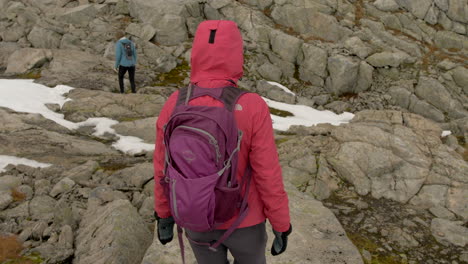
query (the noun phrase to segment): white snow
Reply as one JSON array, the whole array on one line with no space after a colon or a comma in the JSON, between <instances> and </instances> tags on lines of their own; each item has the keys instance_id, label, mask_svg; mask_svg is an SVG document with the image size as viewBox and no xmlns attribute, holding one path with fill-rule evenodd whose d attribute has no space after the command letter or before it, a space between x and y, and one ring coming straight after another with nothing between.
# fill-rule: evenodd
<instances>
[{"instance_id":1,"label":"white snow","mask_svg":"<svg viewBox=\"0 0 468 264\"><path fill-rule=\"evenodd\" d=\"M441 135L441 137L445 137L450 135L453 133L450 131L445 130L447 131L443 131Z\"/></svg>"},{"instance_id":2,"label":"white snow","mask_svg":"<svg viewBox=\"0 0 468 264\"><path fill-rule=\"evenodd\" d=\"M0 172L3 172L6 166L10 164L17 165L21 164L26 165L32 167L36 167L43 168L51 166L51 164L43 163L32 160L29 159L16 157L12 156L0 155Z\"/></svg>"},{"instance_id":3,"label":"white snow","mask_svg":"<svg viewBox=\"0 0 468 264\"><path fill-rule=\"evenodd\" d=\"M51 88L33 82L33 80L4 80L0 79L0 107L6 107L18 112L33 113L38 113L51 120L71 130L77 129L83 126L95 126L95 131L93 135L98 136L102 136L106 133L114 134L120 139L112 146L125 153L134 154L143 151L149 151L154 149L154 144L145 143L139 138L120 135L116 133L112 126L119 122L108 118L90 118L84 122L75 123L64 119L64 115L56 113L45 106L46 103L58 104L62 107L65 102L71 100L64 97L63 95L73 89L72 87L61 85Z\"/></svg>"},{"instance_id":4,"label":"white snow","mask_svg":"<svg viewBox=\"0 0 468 264\"><path fill-rule=\"evenodd\" d=\"M82 126L95 126L94 136L102 136L106 133L114 134L120 139L111 146L125 153L134 154L143 151L150 151L154 149L154 144L144 143L142 139L135 137L120 135L111 127L119 122L108 118L91 118L83 122L75 123L64 119L63 115L52 111L45 106L47 103L63 105L68 99L63 95L73 89L72 87L60 85L53 88L49 88L43 85L34 83L33 80L4 80L0 79L0 107L6 107L18 112L34 113L38 113L51 120L69 129L74 130ZM337 115L329 111L319 111L307 106L301 105L291 105L284 103L276 102L264 97L264 99L270 107L290 112L295 116L288 117L281 117L272 115L274 129L281 130L287 130L292 125L301 125L310 126L322 123L329 123L336 125L349 122L354 115L350 113L345 113ZM288 93L295 94L279 83L272 82L268 82L279 87Z\"/></svg>"},{"instance_id":5,"label":"white snow","mask_svg":"<svg viewBox=\"0 0 468 264\"><path fill-rule=\"evenodd\" d=\"M290 94L295 95L295 93L294 93L286 87L278 83L270 81L268 81L266 82L270 84L278 87L285 91L285 92Z\"/></svg>"},{"instance_id":6,"label":"white snow","mask_svg":"<svg viewBox=\"0 0 468 264\"><path fill-rule=\"evenodd\" d=\"M137 137L129 136L120 136L120 138L117 142L112 145L115 148L127 153L133 154L138 153L144 150L145 151L149 151L154 150L155 146L152 144L144 143L143 140Z\"/></svg>"},{"instance_id":7,"label":"white snow","mask_svg":"<svg viewBox=\"0 0 468 264\"><path fill-rule=\"evenodd\" d=\"M44 105L48 103L62 105L69 100L62 95L74 88L68 86L62 85L57 86L53 89L47 87L41 84L33 83L33 80L6 80L0 79L0 106L8 108L18 112L35 113L40 113L46 118L52 120L65 127L71 129L75 129L79 127L74 123L64 119L64 116L49 109Z\"/></svg>"},{"instance_id":8,"label":"white snow","mask_svg":"<svg viewBox=\"0 0 468 264\"><path fill-rule=\"evenodd\" d=\"M283 117L272 115L273 124L273 128L278 130L287 131L291 125L299 125L310 126L322 123L329 123L333 125L338 125L344 123L348 123L354 116L354 114L347 112L338 115L330 111L320 111L304 105L292 105L284 103L278 102L265 98L263 98L266 102L268 106L277 109L286 111L291 113L295 116Z\"/></svg>"}]
</instances>

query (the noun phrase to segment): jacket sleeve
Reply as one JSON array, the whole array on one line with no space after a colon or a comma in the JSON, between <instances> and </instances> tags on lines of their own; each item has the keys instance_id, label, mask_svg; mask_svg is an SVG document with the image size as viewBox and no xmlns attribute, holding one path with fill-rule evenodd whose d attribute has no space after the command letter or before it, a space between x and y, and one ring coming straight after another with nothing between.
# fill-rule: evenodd
<instances>
[{"instance_id":1,"label":"jacket sleeve","mask_svg":"<svg viewBox=\"0 0 468 264\"><path fill-rule=\"evenodd\" d=\"M118 68L120 63L121 57L121 46L120 42L117 42L115 45L115 64L114 68Z\"/></svg>"},{"instance_id":2,"label":"jacket sleeve","mask_svg":"<svg viewBox=\"0 0 468 264\"><path fill-rule=\"evenodd\" d=\"M284 187L283 179L274 137L272 122L268 107L264 100L259 97L257 104L258 112L254 115L253 120L251 151L249 155L250 164L253 171L253 179L265 207L264 212L271 224L274 230L281 232L285 232L289 229L290 223L290 219L288 197Z\"/></svg>"},{"instance_id":3,"label":"jacket sleeve","mask_svg":"<svg viewBox=\"0 0 468 264\"><path fill-rule=\"evenodd\" d=\"M170 116L175 105L178 92L174 92L169 98L163 107L158 117L156 124L156 138L155 149L153 159L154 173L154 177L155 183L154 188L155 210L159 217L164 218L171 216L169 202L166 197L162 185L159 183L164 176L164 170L165 148L163 142L163 126L167 123Z\"/></svg>"}]
</instances>

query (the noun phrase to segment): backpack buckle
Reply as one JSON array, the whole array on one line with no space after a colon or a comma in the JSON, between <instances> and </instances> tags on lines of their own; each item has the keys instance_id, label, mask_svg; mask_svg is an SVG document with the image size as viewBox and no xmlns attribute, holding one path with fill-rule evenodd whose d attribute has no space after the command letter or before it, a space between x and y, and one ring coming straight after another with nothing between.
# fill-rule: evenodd
<instances>
[{"instance_id":1,"label":"backpack buckle","mask_svg":"<svg viewBox=\"0 0 468 264\"><path fill-rule=\"evenodd\" d=\"M211 246L207 248L209 249L209 250L213 252L217 252L217 249Z\"/></svg>"}]
</instances>

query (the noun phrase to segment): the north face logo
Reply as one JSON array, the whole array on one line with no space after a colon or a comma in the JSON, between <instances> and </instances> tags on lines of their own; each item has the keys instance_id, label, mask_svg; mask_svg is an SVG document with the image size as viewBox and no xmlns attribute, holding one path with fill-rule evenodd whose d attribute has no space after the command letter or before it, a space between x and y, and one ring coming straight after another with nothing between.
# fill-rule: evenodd
<instances>
[{"instance_id":1,"label":"the north face logo","mask_svg":"<svg viewBox=\"0 0 468 264\"><path fill-rule=\"evenodd\" d=\"M243 109L242 105L238 104L235 105L235 110L238 111L242 111Z\"/></svg>"},{"instance_id":2,"label":"the north face logo","mask_svg":"<svg viewBox=\"0 0 468 264\"><path fill-rule=\"evenodd\" d=\"M189 164L195 160L196 158L195 154L190 150L184 150L182 153L183 157Z\"/></svg>"}]
</instances>

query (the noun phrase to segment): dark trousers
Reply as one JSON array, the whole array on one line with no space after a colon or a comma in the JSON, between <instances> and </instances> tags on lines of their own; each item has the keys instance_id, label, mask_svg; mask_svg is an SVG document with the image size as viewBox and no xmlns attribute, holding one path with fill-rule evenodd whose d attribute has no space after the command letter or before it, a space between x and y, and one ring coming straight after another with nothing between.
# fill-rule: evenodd
<instances>
[{"instance_id":1,"label":"dark trousers","mask_svg":"<svg viewBox=\"0 0 468 264\"><path fill-rule=\"evenodd\" d=\"M257 225L249 227L236 229L218 248L216 252L211 251L208 246L200 245L190 242L192 249L197 260L198 264L227 264L227 250L229 250L233 256L236 264L266 264L266 260L265 253L267 238L265 223L262 223ZM197 232L186 230L187 234L191 240L208 243L219 239L224 234L225 230L218 230L207 232Z\"/></svg>"},{"instance_id":2,"label":"dark trousers","mask_svg":"<svg viewBox=\"0 0 468 264\"><path fill-rule=\"evenodd\" d=\"M129 78L131 86L132 93L136 93L135 80L135 66L127 67L123 66L119 66L119 73L118 71L119 82L120 92L123 93L124 93L124 76L127 71L128 71L129 75Z\"/></svg>"}]
</instances>

